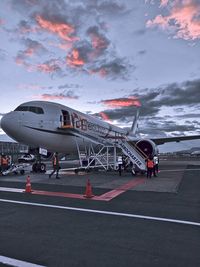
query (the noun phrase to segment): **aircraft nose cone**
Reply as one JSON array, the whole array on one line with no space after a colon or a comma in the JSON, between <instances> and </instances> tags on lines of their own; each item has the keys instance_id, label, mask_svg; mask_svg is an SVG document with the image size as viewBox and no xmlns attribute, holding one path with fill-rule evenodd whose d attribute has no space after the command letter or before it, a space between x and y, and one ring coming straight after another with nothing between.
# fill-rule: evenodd
<instances>
[{"instance_id":1,"label":"aircraft nose cone","mask_svg":"<svg viewBox=\"0 0 200 267\"><path fill-rule=\"evenodd\" d=\"M1 127L4 132L8 135L13 138L13 134L17 129L19 119L18 121L18 119L13 112L11 112L6 114L2 117L1 122Z\"/></svg>"},{"instance_id":2,"label":"aircraft nose cone","mask_svg":"<svg viewBox=\"0 0 200 267\"><path fill-rule=\"evenodd\" d=\"M8 121L6 117L8 116L6 115L5 115L1 118L1 122L0 122L2 130L5 132L7 131L8 125Z\"/></svg>"}]
</instances>

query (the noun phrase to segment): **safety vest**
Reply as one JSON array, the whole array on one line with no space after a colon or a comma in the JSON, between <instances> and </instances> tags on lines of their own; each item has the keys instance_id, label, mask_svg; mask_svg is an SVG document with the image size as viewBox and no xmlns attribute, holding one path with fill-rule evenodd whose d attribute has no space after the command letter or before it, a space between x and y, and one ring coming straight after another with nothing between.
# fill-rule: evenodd
<instances>
[{"instance_id":1,"label":"safety vest","mask_svg":"<svg viewBox=\"0 0 200 267\"><path fill-rule=\"evenodd\" d=\"M8 165L8 159L3 157L2 156L1 163L3 165Z\"/></svg>"},{"instance_id":2,"label":"safety vest","mask_svg":"<svg viewBox=\"0 0 200 267\"><path fill-rule=\"evenodd\" d=\"M154 167L154 163L153 160L149 160L148 158L147 165L148 168L153 168Z\"/></svg>"},{"instance_id":3,"label":"safety vest","mask_svg":"<svg viewBox=\"0 0 200 267\"><path fill-rule=\"evenodd\" d=\"M120 155L118 158L118 164L122 164L123 163L122 158Z\"/></svg>"},{"instance_id":4,"label":"safety vest","mask_svg":"<svg viewBox=\"0 0 200 267\"><path fill-rule=\"evenodd\" d=\"M155 155L153 159L155 164L158 164L158 157L156 156Z\"/></svg>"},{"instance_id":5,"label":"safety vest","mask_svg":"<svg viewBox=\"0 0 200 267\"><path fill-rule=\"evenodd\" d=\"M58 158L55 156L54 156L53 160L53 164L55 167L58 163Z\"/></svg>"}]
</instances>

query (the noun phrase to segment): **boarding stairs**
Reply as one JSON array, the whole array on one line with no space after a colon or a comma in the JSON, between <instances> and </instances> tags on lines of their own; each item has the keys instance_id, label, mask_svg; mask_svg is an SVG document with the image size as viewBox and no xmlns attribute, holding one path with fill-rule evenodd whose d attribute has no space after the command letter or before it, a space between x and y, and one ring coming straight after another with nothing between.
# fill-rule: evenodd
<instances>
[{"instance_id":1,"label":"boarding stairs","mask_svg":"<svg viewBox=\"0 0 200 267\"><path fill-rule=\"evenodd\" d=\"M89 136L87 135L83 136L83 132L81 133L76 133L76 140L77 148L81 165L82 167L82 163L87 153L80 151L78 143L78 138L83 138L88 144L92 144L101 145L97 153L95 148L94 150L93 145L89 145L92 152L88 154L93 155L93 160L88 164L86 168L91 167L92 163L94 163L95 160L107 169L111 164L108 159L108 151L106 156L103 161L100 157L104 154L104 150L107 149L107 152L110 147L117 148L119 148L122 150L123 154L127 156L133 164L137 166L138 167L140 171L146 171L146 155L135 146L128 140L128 137L121 133L115 132L115 135L109 139L108 138L104 138L97 135ZM114 163L116 160L116 153L115 148L114 157ZM65 127L61 125L60 129L66 129L66 124ZM71 124L70 128L73 128ZM68 129L69 130L69 127L67 127ZM114 165L116 164L115 162Z\"/></svg>"},{"instance_id":2,"label":"boarding stairs","mask_svg":"<svg viewBox=\"0 0 200 267\"><path fill-rule=\"evenodd\" d=\"M113 139L107 140L103 138L98 137L90 138L87 137L86 140L90 141L92 143L98 144L102 147L100 148L98 153L96 153L95 159L100 162L99 159L99 155L104 151L102 150L106 147L111 147L109 146L120 148L125 156L127 156L133 164L137 166L137 168L141 171L146 171L146 160L147 156L135 145L134 145L124 136L117 136ZM93 149L93 153L95 156L95 153ZM91 165L91 164L92 163L88 164Z\"/></svg>"},{"instance_id":3,"label":"boarding stairs","mask_svg":"<svg viewBox=\"0 0 200 267\"><path fill-rule=\"evenodd\" d=\"M141 152L143 151L139 151L137 147L130 144L130 142L126 140L118 140L116 144L117 146L117 147L121 148L122 152L130 159L132 163L136 165L141 171L146 171L146 155Z\"/></svg>"}]
</instances>

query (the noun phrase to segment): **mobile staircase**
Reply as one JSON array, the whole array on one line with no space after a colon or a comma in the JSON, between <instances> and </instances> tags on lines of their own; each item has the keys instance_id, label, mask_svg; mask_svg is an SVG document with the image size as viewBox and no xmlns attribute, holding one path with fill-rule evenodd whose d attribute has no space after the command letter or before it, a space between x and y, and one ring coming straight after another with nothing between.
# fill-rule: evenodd
<instances>
[{"instance_id":1,"label":"mobile staircase","mask_svg":"<svg viewBox=\"0 0 200 267\"><path fill-rule=\"evenodd\" d=\"M131 142L126 140L119 140L116 142L116 146L122 150L123 154L127 156L133 164L135 164L141 172L146 171L146 160L147 156L135 145L133 146Z\"/></svg>"}]
</instances>

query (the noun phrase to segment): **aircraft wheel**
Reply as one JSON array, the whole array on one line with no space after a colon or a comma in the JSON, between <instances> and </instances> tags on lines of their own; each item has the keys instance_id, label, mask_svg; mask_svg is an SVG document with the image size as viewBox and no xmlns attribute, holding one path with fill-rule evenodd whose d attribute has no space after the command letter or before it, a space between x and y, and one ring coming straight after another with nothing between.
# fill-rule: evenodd
<instances>
[{"instance_id":1,"label":"aircraft wheel","mask_svg":"<svg viewBox=\"0 0 200 267\"><path fill-rule=\"evenodd\" d=\"M40 166L40 172L44 172L42 173L46 172L46 165L43 163L41 163Z\"/></svg>"},{"instance_id":2,"label":"aircraft wheel","mask_svg":"<svg viewBox=\"0 0 200 267\"><path fill-rule=\"evenodd\" d=\"M32 165L32 170L33 172L37 172L38 170L37 165L39 164L35 163Z\"/></svg>"},{"instance_id":3,"label":"aircraft wheel","mask_svg":"<svg viewBox=\"0 0 200 267\"><path fill-rule=\"evenodd\" d=\"M22 175L26 172L24 170L20 170L20 174Z\"/></svg>"},{"instance_id":4,"label":"aircraft wheel","mask_svg":"<svg viewBox=\"0 0 200 267\"><path fill-rule=\"evenodd\" d=\"M79 170L77 169L74 170L75 174L78 174Z\"/></svg>"}]
</instances>

